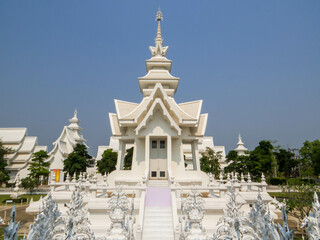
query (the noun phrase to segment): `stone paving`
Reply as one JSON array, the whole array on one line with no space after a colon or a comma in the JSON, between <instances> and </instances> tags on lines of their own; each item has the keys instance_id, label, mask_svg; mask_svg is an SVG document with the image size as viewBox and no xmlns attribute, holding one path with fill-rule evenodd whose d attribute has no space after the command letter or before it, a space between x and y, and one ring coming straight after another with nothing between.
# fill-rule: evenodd
<instances>
[{"instance_id":1,"label":"stone paving","mask_svg":"<svg viewBox=\"0 0 320 240\"><path fill-rule=\"evenodd\" d=\"M26 211L25 211L28 205L21 205L17 204L16 207L17 212L17 216L16 221L21 221L21 224L18 233L20 234L18 235L28 234L29 230L29 226L33 223L34 219L37 215L36 213L26 213ZM0 206L0 215L2 219L3 219L5 223L8 223L10 219L10 214L12 207L12 205L7 205L9 206ZM5 212L6 210L6 219L4 219Z\"/></svg>"}]
</instances>

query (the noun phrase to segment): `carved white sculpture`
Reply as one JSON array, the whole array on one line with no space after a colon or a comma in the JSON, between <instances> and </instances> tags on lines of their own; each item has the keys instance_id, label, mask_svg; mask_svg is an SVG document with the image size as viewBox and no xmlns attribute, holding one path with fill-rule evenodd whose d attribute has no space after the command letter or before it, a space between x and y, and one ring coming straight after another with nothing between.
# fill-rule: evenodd
<instances>
[{"instance_id":1,"label":"carved white sculpture","mask_svg":"<svg viewBox=\"0 0 320 240\"><path fill-rule=\"evenodd\" d=\"M219 226L216 234L213 235L213 239L218 240L236 239L239 240L254 240L259 239L257 235L253 230L247 223L249 220L240 210L242 204L237 204L235 192L233 186L232 186L230 190L227 194L229 195L230 199L229 203L227 205L227 209L224 210L224 217L221 217L218 223Z\"/></svg>"},{"instance_id":2,"label":"carved white sculpture","mask_svg":"<svg viewBox=\"0 0 320 240\"><path fill-rule=\"evenodd\" d=\"M108 206L110 210L109 216L112 222L107 234L107 240L134 240L133 230L133 226L135 222L135 219L133 215L134 205L134 192L132 195L131 203L124 192L123 192L121 187L118 187L116 191L112 195L108 203ZM130 210L130 214L126 214L129 212Z\"/></svg>"},{"instance_id":3,"label":"carved white sculpture","mask_svg":"<svg viewBox=\"0 0 320 240\"><path fill-rule=\"evenodd\" d=\"M87 212L83 208L83 199L80 187L76 185L69 204L66 204L67 209L67 216L61 216L57 219L55 227L53 233L53 240L93 240L95 239L94 235L89 226L90 223L87 216Z\"/></svg>"},{"instance_id":4,"label":"carved white sculpture","mask_svg":"<svg viewBox=\"0 0 320 240\"><path fill-rule=\"evenodd\" d=\"M308 217L307 217L303 220L301 228L305 228L306 226L306 231L309 239L313 240L317 240L320 239L320 205L317 193L315 191L314 193L314 201L312 204L313 208Z\"/></svg>"},{"instance_id":5,"label":"carved white sculpture","mask_svg":"<svg viewBox=\"0 0 320 240\"><path fill-rule=\"evenodd\" d=\"M10 220L9 224L7 228L4 228L4 240L17 240L18 238L18 230L20 226L20 222L16 223L15 224L16 213L16 209L15 205L13 205L10 216Z\"/></svg>"},{"instance_id":6,"label":"carved white sculpture","mask_svg":"<svg viewBox=\"0 0 320 240\"><path fill-rule=\"evenodd\" d=\"M249 220L246 224L251 227L256 233L258 235L259 239L266 240L279 240L280 238L275 225L270 215L270 212L266 204L263 203L260 191L260 188L259 190L257 199L253 205L249 213Z\"/></svg>"},{"instance_id":7,"label":"carved white sculpture","mask_svg":"<svg viewBox=\"0 0 320 240\"><path fill-rule=\"evenodd\" d=\"M57 204L52 198L52 197L51 193L49 193L44 201L43 206L43 211L37 215L37 217L33 224L30 227L30 231L28 235L27 240L47 240L52 238L53 230L55 225L54 225L56 221L61 214L58 208Z\"/></svg>"},{"instance_id":8,"label":"carved white sculpture","mask_svg":"<svg viewBox=\"0 0 320 240\"><path fill-rule=\"evenodd\" d=\"M282 216L283 226L281 226L278 222L278 226L280 235L280 239L283 240L293 240L294 238L294 231L289 229L288 222L288 218L286 212L286 206L287 205L283 204L282 209Z\"/></svg>"},{"instance_id":9,"label":"carved white sculpture","mask_svg":"<svg viewBox=\"0 0 320 240\"><path fill-rule=\"evenodd\" d=\"M204 201L200 193L194 188L191 192L188 193L187 197L184 202L181 196L181 214L180 218L181 226L180 240L198 240L207 239L205 230L202 226L202 222L204 215L204 210L203 212L204 205ZM180 194L183 196L183 193Z\"/></svg>"}]
</instances>

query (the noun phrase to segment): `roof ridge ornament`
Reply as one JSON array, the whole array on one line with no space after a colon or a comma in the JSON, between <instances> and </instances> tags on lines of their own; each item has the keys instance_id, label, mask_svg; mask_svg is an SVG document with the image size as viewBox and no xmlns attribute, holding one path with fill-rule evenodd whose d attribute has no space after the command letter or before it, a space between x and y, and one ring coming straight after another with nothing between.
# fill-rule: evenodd
<instances>
[{"instance_id":1,"label":"roof ridge ornament","mask_svg":"<svg viewBox=\"0 0 320 240\"><path fill-rule=\"evenodd\" d=\"M241 134L239 132L238 139L238 145L244 145L243 141L242 140Z\"/></svg>"},{"instance_id":2,"label":"roof ridge ornament","mask_svg":"<svg viewBox=\"0 0 320 240\"><path fill-rule=\"evenodd\" d=\"M77 108L75 108L74 115L69 121L71 124L74 123L79 123L79 121L77 115L78 113Z\"/></svg>"},{"instance_id":3,"label":"roof ridge ornament","mask_svg":"<svg viewBox=\"0 0 320 240\"><path fill-rule=\"evenodd\" d=\"M150 46L149 48L153 57L157 56L161 57L165 57L168 47L168 46L163 47L163 40L161 32L161 22L163 19L162 13L159 6L159 8L156 17L156 21L158 22L157 27L157 34L155 40L155 47Z\"/></svg>"}]
</instances>

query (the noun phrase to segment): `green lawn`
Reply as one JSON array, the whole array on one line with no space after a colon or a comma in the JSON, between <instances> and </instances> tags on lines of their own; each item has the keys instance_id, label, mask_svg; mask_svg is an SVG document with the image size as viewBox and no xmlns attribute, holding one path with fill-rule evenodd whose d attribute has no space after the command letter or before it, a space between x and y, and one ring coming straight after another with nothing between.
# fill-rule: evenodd
<instances>
[{"instance_id":1,"label":"green lawn","mask_svg":"<svg viewBox=\"0 0 320 240\"><path fill-rule=\"evenodd\" d=\"M289 194L291 193L277 192L268 192L268 193L271 197L282 198L291 198L289 197L293 195L294 194L296 194L293 196L297 196L297 194L300 195L298 194L303 194L305 193L293 193Z\"/></svg>"},{"instance_id":2,"label":"green lawn","mask_svg":"<svg viewBox=\"0 0 320 240\"><path fill-rule=\"evenodd\" d=\"M31 195L22 195L21 198L25 198L29 200L28 201L29 203L32 197L34 201L38 201L42 195L42 197L46 196L46 194L37 195L33 194ZM0 195L0 205L5 205L5 201L4 203L5 200L9 200L11 199L10 195ZM20 204L19 202L15 204ZM25 204L24 202L23 204Z\"/></svg>"}]
</instances>

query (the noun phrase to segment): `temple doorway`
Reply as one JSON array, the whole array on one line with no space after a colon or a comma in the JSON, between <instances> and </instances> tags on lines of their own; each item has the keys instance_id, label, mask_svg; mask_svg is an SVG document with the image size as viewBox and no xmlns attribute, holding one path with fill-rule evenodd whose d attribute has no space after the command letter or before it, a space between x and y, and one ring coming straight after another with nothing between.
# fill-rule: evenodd
<instances>
[{"instance_id":1,"label":"temple doorway","mask_svg":"<svg viewBox=\"0 0 320 240\"><path fill-rule=\"evenodd\" d=\"M157 179L159 180L168 179L167 172L167 143L166 139L151 139L150 150L150 179Z\"/></svg>"}]
</instances>

